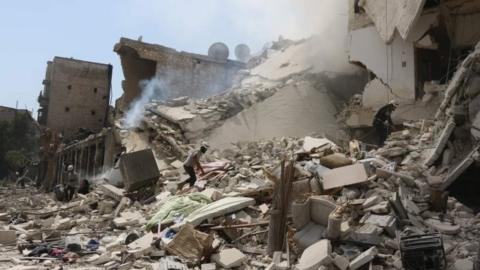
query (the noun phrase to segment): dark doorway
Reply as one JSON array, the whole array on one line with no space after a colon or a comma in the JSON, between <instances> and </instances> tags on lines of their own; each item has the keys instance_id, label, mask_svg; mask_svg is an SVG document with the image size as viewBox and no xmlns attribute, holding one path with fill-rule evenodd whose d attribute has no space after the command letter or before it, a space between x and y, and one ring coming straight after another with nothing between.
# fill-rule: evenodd
<instances>
[{"instance_id":1,"label":"dark doorway","mask_svg":"<svg viewBox=\"0 0 480 270\"><path fill-rule=\"evenodd\" d=\"M455 197L456 199L470 208L475 212L475 214L480 212L480 165L476 164L473 164L454 182L449 186L448 190L451 196Z\"/></svg>"}]
</instances>

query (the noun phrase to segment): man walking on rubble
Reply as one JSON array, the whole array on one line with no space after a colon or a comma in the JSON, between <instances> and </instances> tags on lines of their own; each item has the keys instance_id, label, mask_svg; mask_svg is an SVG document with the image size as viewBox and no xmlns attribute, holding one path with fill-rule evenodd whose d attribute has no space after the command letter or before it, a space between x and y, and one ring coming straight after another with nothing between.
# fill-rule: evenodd
<instances>
[{"instance_id":1,"label":"man walking on rubble","mask_svg":"<svg viewBox=\"0 0 480 270\"><path fill-rule=\"evenodd\" d=\"M73 197L78 187L79 182L77 174L74 171L74 167L71 163L67 168L67 175L66 179L67 181L65 191L67 200L70 201Z\"/></svg>"},{"instance_id":2,"label":"man walking on rubble","mask_svg":"<svg viewBox=\"0 0 480 270\"><path fill-rule=\"evenodd\" d=\"M207 151L208 147L207 143L202 143L201 147L200 148L189 153L189 154L183 164L185 170L189 176L189 177L186 181L190 186L191 187L194 185L197 179L194 167L198 167L196 168L200 170L202 176L204 173L204 171L201 165L199 160L202 155Z\"/></svg>"},{"instance_id":3,"label":"man walking on rubble","mask_svg":"<svg viewBox=\"0 0 480 270\"><path fill-rule=\"evenodd\" d=\"M393 127L393 122L391 116L393 112L399 105L396 100L392 100L386 105L380 108L377 112L374 117L373 123L373 127L374 127L377 135L378 141L378 146L383 146L384 143L388 136L391 132Z\"/></svg>"}]
</instances>

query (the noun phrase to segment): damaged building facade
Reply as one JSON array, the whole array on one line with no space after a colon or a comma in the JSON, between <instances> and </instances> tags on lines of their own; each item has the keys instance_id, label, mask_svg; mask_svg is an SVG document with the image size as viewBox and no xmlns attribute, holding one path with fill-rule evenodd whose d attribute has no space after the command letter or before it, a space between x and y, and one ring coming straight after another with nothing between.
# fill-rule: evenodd
<instances>
[{"instance_id":1,"label":"damaged building facade","mask_svg":"<svg viewBox=\"0 0 480 270\"><path fill-rule=\"evenodd\" d=\"M95 63L71 58L55 57L53 60L48 62L44 81L43 80L44 88L38 98L39 104L41 108L38 111L38 120L39 124L55 132L60 133L67 138L74 136L78 131L78 127L94 132L98 132L107 125L111 88L112 66L108 64Z\"/></svg>"},{"instance_id":2,"label":"damaged building facade","mask_svg":"<svg viewBox=\"0 0 480 270\"><path fill-rule=\"evenodd\" d=\"M431 119L442 98L443 92L457 67L480 39L479 31L477 26L480 21L480 5L478 1L429 1L421 0L383 1L367 0L355 1L351 0L350 4L349 27L349 60L363 67L369 71L370 82L367 84L361 97L357 97L355 105L346 121L347 127L356 128L371 126L374 113L379 108L394 99L402 104L394 115L394 121L414 120L422 118Z\"/></svg>"},{"instance_id":3,"label":"damaged building facade","mask_svg":"<svg viewBox=\"0 0 480 270\"><path fill-rule=\"evenodd\" d=\"M75 165L75 170L83 177L94 175L103 169L105 146L105 135L94 135L108 126L109 107L111 91L112 65L97 63L70 58L57 57L48 62L45 77L43 82L44 88L38 98L40 108L38 112L38 122L44 130L41 140L40 154L42 161L40 178L48 191L56 183L62 183L67 165L71 164Z\"/></svg>"},{"instance_id":4,"label":"damaged building facade","mask_svg":"<svg viewBox=\"0 0 480 270\"><path fill-rule=\"evenodd\" d=\"M115 45L114 50L120 57L125 79L122 83L122 87L124 92L122 96L116 103L116 107L120 109L126 109L132 100L140 96L142 90L140 84L141 80L148 80L155 77L161 81L162 86L161 93L154 93L156 98L162 100L184 96L196 98L207 97L222 92L231 86L235 75L239 70L245 68L245 63L228 59L229 53L228 48L224 45L212 45L209 51L209 55L203 55L185 52L183 51L179 52L174 49L155 44L151 44L126 38L121 38L119 42Z\"/></svg>"}]
</instances>

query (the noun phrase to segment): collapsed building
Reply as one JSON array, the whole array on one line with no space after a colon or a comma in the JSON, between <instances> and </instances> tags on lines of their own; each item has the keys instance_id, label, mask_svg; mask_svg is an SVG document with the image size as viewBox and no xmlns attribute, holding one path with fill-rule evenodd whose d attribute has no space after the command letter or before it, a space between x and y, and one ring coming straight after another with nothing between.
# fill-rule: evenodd
<instances>
[{"instance_id":1,"label":"collapsed building","mask_svg":"<svg viewBox=\"0 0 480 270\"><path fill-rule=\"evenodd\" d=\"M80 127L93 133L99 132L102 128L106 126L109 110L111 87L112 65L96 63L70 58L56 57L53 60L48 62L44 82L43 80L44 88L38 98L40 108L38 111L38 120L39 124L57 133L61 133L63 137L70 138L75 135Z\"/></svg>"},{"instance_id":2,"label":"collapsed building","mask_svg":"<svg viewBox=\"0 0 480 270\"><path fill-rule=\"evenodd\" d=\"M192 94L187 82L170 84L168 90L175 93L167 98L150 98L144 107L139 124L134 127L125 127L124 115L117 114L111 128L62 146L55 152L75 157L85 149L80 158L73 158L77 166L86 166L89 174L98 172L99 161L109 159L108 164L118 164L95 179L96 188L64 206L39 194L17 205L7 197L0 206L0 224L12 219L0 242L6 244L16 243L24 256L20 258L17 251L6 250L9 264L28 264L48 268L60 264L50 258L60 258L79 267L118 269L215 269L219 268L262 269L440 269L471 270L479 261L480 220L476 206L462 196L451 197L446 191L464 178L473 183L476 172L474 165L478 158L478 87L480 48L459 59L442 82L424 84L437 77L425 77L417 82L414 74L420 69L408 51L415 52L415 42L398 51L394 41L404 44L409 32L402 23L415 25L413 18L429 9L436 10L458 1L446 1L437 6L435 1L391 1L384 7L382 1L352 1L353 14L366 20L367 27L360 27L354 42L352 30L350 60L367 68L371 82L364 87L365 73L339 74L323 71L310 53L315 47L315 38L295 42L281 39L241 68L227 81L226 88L196 99L183 96ZM400 99L404 106L434 101L436 105L428 105L429 115L424 120L395 118L402 130L392 133L383 147L367 152L360 141L349 141L336 121L340 101L349 99L359 89L364 89L363 97L356 95L344 116L369 123L368 113L394 97ZM140 81L165 74L157 72L164 63L158 58L167 50L172 58L190 62L194 57L142 42L122 39L115 49L121 57L125 75L124 96L116 103L122 111L141 94ZM194 188L186 188L182 161L198 141L207 139L213 146L203 158L205 175L200 176ZM388 17L395 13L397 25L383 34L374 17L383 9L388 10ZM399 58L387 56L386 74L371 63L383 49ZM354 52L376 48L363 62L358 59L368 54ZM94 151L89 149L103 148L110 144L117 151ZM21 210L25 205L42 205L34 210ZM337 82L347 78L355 82L343 86ZM372 31L371 39L364 39L364 31ZM380 41L381 50L367 42ZM134 73L148 66L148 73ZM425 94L416 90L422 83ZM358 47L358 39L366 44ZM479 189L472 185L472 194Z\"/></svg>"},{"instance_id":3,"label":"collapsed building","mask_svg":"<svg viewBox=\"0 0 480 270\"><path fill-rule=\"evenodd\" d=\"M211 46L208 55L203 55L186 52L183 51L179 52L174 49L163 46L125 38L121 38L119 42L115 45L114 50L120 57L125 80L123 81L122 86L124 92L122 96L116 103L117 109L126 109L133 100L141 95L142 91L139 83L143 80L148 80L155 77L159 78L164 85L160 93L155 93L155 98L164 100L184 96L189 96L195 98L207 97L222 92L231 86L234 77L238 71L244 68L245 64L242 62L228 59L229 53L228 47L222 43L217 43Z\"/></svg>"},{"instance_id":4,"label":"collapsed building","mask_svg":"<svg viewBox=\"0 0 480 270\"><path fill-rule=\"evenodd\" d=\"M44 88L39 95L38 100L40 107L38 111L38 122L43 129L43 133L40 142L40 155L41 159L40 178L48 191L56 183L61 183L67 165L75 164L78 171L84 177L95 175L103 170L105 146L105 135L94 135L109 126L110 105L112 69L112 65L91 62L70 58L57 57L47 63L45 78L43 82ZM89 135L96 138L83 143L75 143L80 140L85 140ZM108 156L105 160L108 164Z\"/></svg>"},{"instance_id":5,"label":"collapsed building","mask_svg":"<svg viewBox=\"0 0 480 270\"><path fill-rule=\"evenodd\" d=\"M476 26L480 18L480 7L478 1L426 1L422 0L408 1L351 1L350 2L349 21L349 58L351 62L360 65L370 73L370 80L363 92L351 105L344 120L347 126L351 128L371 127L374 112L394 98L402 104L394 114L394 121L400 123L405 120L432 119L445 91L446 83L452 78L454 71L479 40L478 32Z\"/></svg>"}]
</instances>

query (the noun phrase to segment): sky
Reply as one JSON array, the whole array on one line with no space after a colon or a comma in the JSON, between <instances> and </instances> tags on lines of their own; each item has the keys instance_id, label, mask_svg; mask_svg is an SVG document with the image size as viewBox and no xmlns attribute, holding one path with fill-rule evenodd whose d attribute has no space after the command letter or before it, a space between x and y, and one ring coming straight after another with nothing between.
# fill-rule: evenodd
<instances>
[{"instance_id":1,"label":"sky","mask_svg":"<svg viewBox=\"0 0 480 270\"><path fill-rule=\"evenodd\" d=\"M4 0L0 8L0 105L14 107L18 104L18 108L33 110L34 117L38 108L37 98L42 88L47 62L55 56L70 57L83 60L113 64L112 91L113 101L122 94L121 83L123 77L119 57L112 49L122 36L136 39L141 35L144 42L160 44L183 51L206 54L210 45L219 41L229 45L231 59L235 45L242 43L248 44L253 52L259 51L266 43L277 39L281 35L286 38L299 39L334 27L334 18L346 15L343 9L336 8L339 2L349 2L345 0L41 0Z\"/></svg>"}]
</instances>

